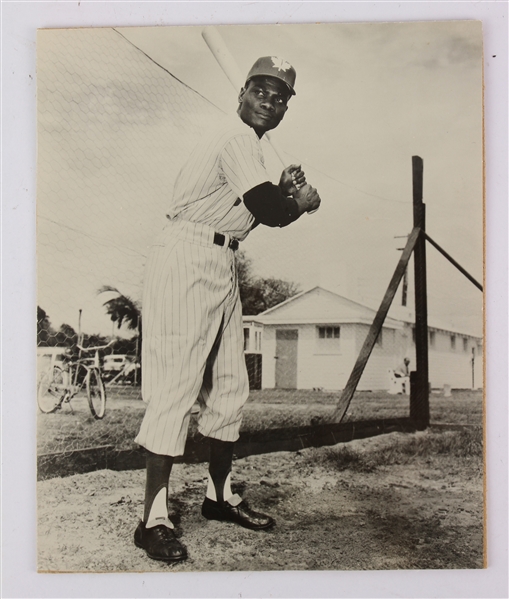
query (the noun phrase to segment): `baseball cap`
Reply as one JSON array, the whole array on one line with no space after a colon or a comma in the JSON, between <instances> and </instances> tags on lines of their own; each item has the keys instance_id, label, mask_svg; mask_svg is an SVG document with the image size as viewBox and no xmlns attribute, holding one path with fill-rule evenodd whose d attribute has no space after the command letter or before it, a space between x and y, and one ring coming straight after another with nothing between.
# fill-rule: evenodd
<instances>
[{"instance_id":1,"label":"baseball cap","mask_svg":"<svg viewBox=\"0 0 509 599\"><path fill-rule=\"evenodd\" d=\"M255 76L270 76L281 80L287 85L292 95L295 95L294 87L296 78L296 71L288 62L283 59L273 56L259 58L254 64L248 74L246 79L246 83Z\"/></svg>"}]
</instances>

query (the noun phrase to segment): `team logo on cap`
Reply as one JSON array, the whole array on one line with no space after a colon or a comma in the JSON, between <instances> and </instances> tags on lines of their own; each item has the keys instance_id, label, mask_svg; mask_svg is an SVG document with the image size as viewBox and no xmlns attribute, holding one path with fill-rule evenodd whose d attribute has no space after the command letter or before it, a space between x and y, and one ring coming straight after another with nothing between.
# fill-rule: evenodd
<instances>
[{"instance_id":1,"label":"team logo on cap","mask_svg":"<svg viewBox=\"0 0 509 599\"><path fill-rule=\"evenodd\" d=\"M284 60L277 57L271 57L274 67L278 69L278 71L284 71L286 72L291 66L288 62Z\"/></svg>"}]
</instances>

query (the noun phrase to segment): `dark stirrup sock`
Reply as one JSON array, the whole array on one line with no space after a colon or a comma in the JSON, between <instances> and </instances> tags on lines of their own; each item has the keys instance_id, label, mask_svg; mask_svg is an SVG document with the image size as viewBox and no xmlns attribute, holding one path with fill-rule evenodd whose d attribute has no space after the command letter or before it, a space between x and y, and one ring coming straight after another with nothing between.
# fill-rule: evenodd
<instances>
[{"instance_id":1,"label":"dark stirrup sock","mask_svg":"<svg viewBox=\"0 0 509 599\"><path fill-rule=\"evenodd\" d=\"M231 472L234 446L234 442L221 441L216 439L210 438L210 452L209 473L214 485L216 493L216 500L221 503L224 499L224 486L229 473Z\"/></svg>"},{"instance_id":2,"label":"dark stirrup sock","mask_svg":"<svg viewBox=\"0 0 509 599\"><path fill-rule=\"evenodd\" d=\"M168 495L168 489L169 479L172 467L174 461L174 457L165 455L161 455L153 453L147 450L146 455L146 479L145 496L144 513L143 522L147 523L154 500L162 488L166 488L166 499Z\"/></svg>"}]
</instances>

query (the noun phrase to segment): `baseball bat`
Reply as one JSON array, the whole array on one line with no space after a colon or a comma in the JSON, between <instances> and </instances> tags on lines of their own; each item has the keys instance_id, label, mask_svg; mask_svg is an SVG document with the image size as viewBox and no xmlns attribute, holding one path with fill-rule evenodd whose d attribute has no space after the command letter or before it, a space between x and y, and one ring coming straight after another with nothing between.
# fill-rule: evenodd
<instances>
[{"instance_id":1,"label":"baseball bat","mask_svg":"<svg viewBox=\"0 0 509 599\"><path fill-rule=\"evenodd\" d=\"M202 36L207 45L235 90L238 93L243 86L245 82L241 72L235 60L231 54L221 36L215 27L208 27L202 30ZM265 136L271 145L275 153L281 162L284 168L286 168L286 161L282 151L278 146L271 138L269 132L265 132ZM308 213L311 214L317 211L315 210ZM298 189L300 188L297 184Z\"/></svg>"}]
</instances>

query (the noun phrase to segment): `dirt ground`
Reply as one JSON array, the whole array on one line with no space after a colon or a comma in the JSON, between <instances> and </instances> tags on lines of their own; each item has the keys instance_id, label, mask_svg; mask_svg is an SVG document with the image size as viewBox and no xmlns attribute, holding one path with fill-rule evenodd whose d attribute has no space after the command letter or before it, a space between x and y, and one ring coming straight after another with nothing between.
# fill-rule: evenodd
<instances>
[{"instance_id":1,"label":"dirt ground","mask_svg":"<svg viewBox=\"0 0 509 599\"><path fill-rule=\"evenodd\" d=\"M190 572L195 571L343 570L483 568L483 508L482 465L447 456L415 457L408 464L380 466L373 471L334 468L324 455L339 449L342 444L331 448L308 449L295 453L274 453L238 459L233 466L236 488L254 508L271 514L276 520L276 527L270 531L254 532L226 523L207 521L200 516L200 508L206 487L206 465L175 465L171 479L170 513L179 537L188 549L188 561L170 565L151 560L133 544L132 536L143 509L144 471L115 472L107 470L38 482L39 526L39 570L67 572L160 571ZM401 441L403 433L392 433L384 436L350 442L347 447L364 452L377 452Z\"/></svg>"}]
</instances>

